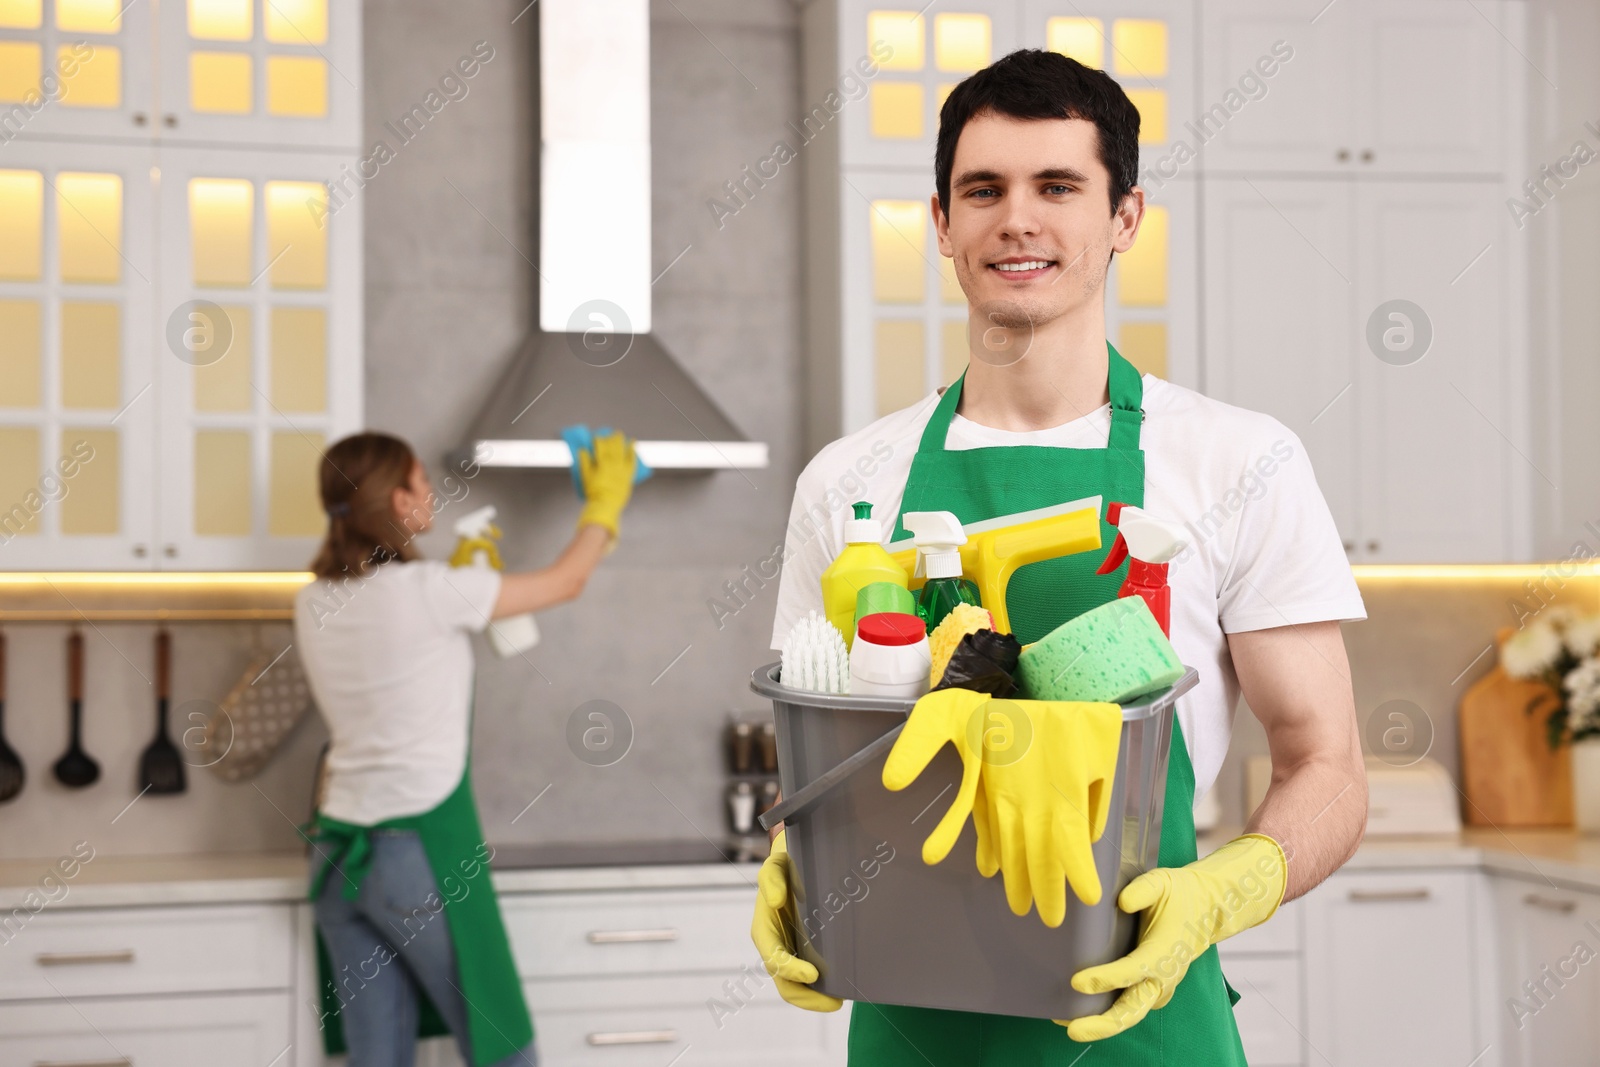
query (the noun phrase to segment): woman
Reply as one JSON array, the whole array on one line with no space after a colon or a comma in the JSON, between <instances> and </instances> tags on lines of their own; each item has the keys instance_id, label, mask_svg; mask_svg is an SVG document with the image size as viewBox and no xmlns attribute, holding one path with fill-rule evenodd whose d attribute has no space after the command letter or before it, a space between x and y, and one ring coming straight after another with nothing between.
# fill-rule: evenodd
<instances>
[{"instance_id":1,"label":"woman","mask_svg":"<svg viewBox=\"0 0 1600 1067\"><path fill-rule=\"evenodd\" d=\"M632 443L619 435L604 435L578 459L585 500L575 536L557 560L544 570L512 574L421 559L411 541L431 527L436 502L426 471L405 442L383 433L361 433L334 443L320 465L320 495L329 517L329 534L312 567L316 577L295 599L295 642L331 736L324 795L310 829L314 849L311 891L317 925L325 1046L331 1055L348 1049L350 1067L411 1067L417 1037L450 1032L470 1067L536 1064L532 1027L489 876L488 857L471 790L469 753L473 684L470 632L482 631L492 619L532 612L573 600L611 546L632 488L635 464Z\"/></svg>"}]
</instances>

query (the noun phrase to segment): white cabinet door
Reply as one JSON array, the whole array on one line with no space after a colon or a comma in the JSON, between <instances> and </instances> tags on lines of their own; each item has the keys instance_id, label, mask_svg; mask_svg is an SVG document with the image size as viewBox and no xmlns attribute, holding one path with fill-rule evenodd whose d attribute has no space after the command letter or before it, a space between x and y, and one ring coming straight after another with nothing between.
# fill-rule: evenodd
<instances>
[{"instance_id":1,"label":"white cabinet door","mask_svg":"<svg viewBox=\"0 0 1600 1067\"><path fill-rule=\"evenodd\" d=\"M1349 103L1352 4L1314 0L1211 0L1201 5L1201 71L1196 125L1206 138L1199 157L1205 170L1250 173L1313 171L1336 173L1355 170L1355 134Z\"/></svg>"},{"instance_id":2,"label":"white cabinet door","mask_svg":"<svg viewBox=\"0 0 1600 1067\"><path fill-rule=\"evenodd\" d=\"M103 2L99 0L57 0L53 3L12 3L0 5L0 142L44 136L66 136L148 143L152 135L152 112L154 104L152 4Z\"/></svg>"},{"instance_id":3,"label":"white cabinet door","mask_svg":"<svg viewBox=\"0 0 1600 1067\"><path fill-rule=\"evenodd\" d=\"M1356 163L1360 173L1422 172L1493 175L1504 171L1508 155L1502 133L1521 118L1512 114L1511 70L1521 70L1525 61L1519 52L1520 22L1513 20L1513 5L1486 0L1463 3L1452 0L1361 0L1351 52L1355 76L1338 96L1355 109Z\"/></svg>"},{"instance_id":4,"label":"white cabinet door","mask_svg":"<svg viewBox=\"0 0 1600 1067\"><path fill-rule=\"evenodd\" d=\"M358 149L361 124L361 5L330 0L248 0L230 5L192 2L160 5L160 117L157 135L165 142L195 144L238 143L302 148L315 146ZM394 122L414 124L419 132L433 116L424 103L429 85L417 96L420 116L394 116Z\"/></svg>"},{"instance_id":5,"label":"white cabinet door","mask_svg":"<svg viewBox=\"0 0 1600 1067\"><path fill-rule=\"evenodd\" d=\"M1458 1067L1475 1062L1491 1039L1482 1035L1490 1029L1476 1010L1477 954L1472 939L1472 872L1433 870L1337 874L1304 898L1307 1038L1314 1062L1339 1067Z\"/></svg>"},{"instance_id":6,"label":"white cabinet door","mask_svg":"<svg viewBox=\"0 0 1600 1067\"><path fill-rule=\"evenodd\" d=\"M147 568L153 532L153 433L156 420L150 320L156 274L150 148L139 146L108 147L17 139L0 148L0 537L8 567L59 570Z\"/></svg>"},{"instance_id":7,"label":"white cabinet door","mask_svg":"<svg viewBox=\"0 0 1600 1067\"><path fill-rule=\"evenodd\" d=\"M340 157L309 153L217 151L163 147L159 151L162 223L159 392L161 403L160 566L172 569L299 569L307 566L326 528L316 481L326 445L359 427L361 416L361 206L339 184Z\"/></svg>"},{"instance_id":8,"label":"white cabinet door","mask_svg":"<svg viewBox=\"0 0 1600 1067\"><path fill-rule=\"evenodd\" d=\"M1520 494L1513 494L1514 475L1540 477L1533 469L1515 470L1533 451L1521 438L1515 398L1525 360L1522 344L1507 328L1510 251L1500 187L1492 182L1394 182L1358 183L1356 196L1359 257L1356 312L1348 334L1356 339L1362 421L1355 441L1361 474L1362 560L1369 562L1474 562L1507 560L1512 557L1511 529Z\"/></svg>"},{"instance_id":9,"label":"white cabinet door","mask_svg":"<svg viewBox=\"0 0 1600 1067\"><path fill-rule=\"evenodd\" d=\"M1497 1007L1502 1046L1508 1049L1508 1063L1520 1067L1562 1067L1592 1063L1600 1044L1600 959L1595 954L1600 945L1600 894L1554 889L1543 883L1494 876L1491 880L1500 927L1501 963L1499 981L1501 996Z\"/></svg>"},{"instance_id":10,"label":"white cabinet door","mask_svg":"<svg viewBox=\"0 0 1600 1067\"><path fill-rule=\"evenodd\" d=\"M1222 964L1226 980L1241 996L1233 1010L1248 1064L1252 1067L1299 1067L1304 1061L1302 1032L1304 1015L1300 958L1294 955L1274 956L1231 955L1224 953Z\"/></svg>"},{"instance_id":11,"label":"white cabinet door","mask_svg":"<svg viewBox=\"0 0 1600 1067\"><path fill-rule=\"evenodd\" d=\"M1354 193L1350 182L1207 178L1203 190L1205 337L1204 380L1207 395L1276 417L1301 439L1343 539L1352 546L1359 530L1355 439L1358 419L1350 324L1355 301L1356 253L1350 220Z\"/></svg>"},{"instance_id":12,"label":"white cabinet door","mask_svg":"<svg viewBox=\"0 0 1600 1067\"><path fill-rule=\"evenodd\" d=\"M290 1001L287 993L152 998L110 999L78 998L40 1003L0 1005L0 1064L70 1067L214 1067L251 1064L274 1065L288 1062Z\"/></svg>"}]
</instances>

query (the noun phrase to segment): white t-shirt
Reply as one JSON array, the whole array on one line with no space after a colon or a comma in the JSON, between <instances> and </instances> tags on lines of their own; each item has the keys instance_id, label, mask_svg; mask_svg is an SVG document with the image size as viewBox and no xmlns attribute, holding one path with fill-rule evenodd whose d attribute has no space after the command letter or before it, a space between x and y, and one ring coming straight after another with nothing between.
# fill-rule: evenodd
<instances>
[{"instance_id":1,"label":"white t-shirt","mask_svg":"<svg viewBox=\"0 0 1600 1067\"><path fill-rule=\"evenodd\" d=\"M1178 712L1195 775L1197 798L1211 788L1227 750L1240 691L1225 634L1317 621L1365 619L1365 608L1334 523L1299 437L1272 417L1224 403L1147 374L1142 377L1145 418L1140 433L1146 468L1144 511L1186 524L1192 543L1168 568L1172 597L1171 639L1182 661L1198 670L1198 686L1180 701ZM856 500L869 500L888 540L899 513L906 479L925 427L940 397L938 392L822 449L798 478L787 535L771 646L779 650L792 625L810 609L822 610L820 575L843 546L843 527ZM1047 430L1006 433L954 415L945 445L948 450L1020 445L1105 449L1111 428L1109 403L1086 416Z\"/></svg>"},{"instance_id":2,"label":"white t-shirt","mask_svg":"<svg viewBox=\"0 0 1600 1067\"><path fill-rule=\"evenodd\" d=\"M485 630L500 589L500 573L487 567L452 568L439 560L383 563L367 581L315 580L297 593L294 612L295 640L315 701L329 727L328 784L322 812L358 826L429 811L446 798L459 783L467 760L474 665L469 633Z\"/></svg>"}]
</instances>

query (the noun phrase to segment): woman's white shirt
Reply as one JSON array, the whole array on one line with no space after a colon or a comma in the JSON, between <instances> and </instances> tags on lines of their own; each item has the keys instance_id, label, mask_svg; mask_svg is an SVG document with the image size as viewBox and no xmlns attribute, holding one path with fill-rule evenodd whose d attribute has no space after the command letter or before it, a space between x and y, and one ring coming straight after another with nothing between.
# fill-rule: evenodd
<instances>
[{"instance_id":1,"label":"woman's white shirt","mask_svg":"<svg viewBox=\"0 0 1600 1067\"><path fill-rule=\"evenodd\" d=\"M331 738L327 761L328 784L321 811L331 817L362 826L429 811L454 791L464 771L468 754L474 665L470 634L486 628L499 592L500 573L487 567L453 568L440 561L386 562L367 580L314 580L297 594L294 613L295 643Z\"/></svg>"}]
</instances>

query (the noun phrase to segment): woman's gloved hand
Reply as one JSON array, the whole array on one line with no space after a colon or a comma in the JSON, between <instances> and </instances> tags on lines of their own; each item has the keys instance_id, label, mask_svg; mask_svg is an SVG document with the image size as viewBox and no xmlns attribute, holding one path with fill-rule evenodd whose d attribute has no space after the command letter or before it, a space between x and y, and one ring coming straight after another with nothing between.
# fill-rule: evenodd
<instances>
[{"instance_id":1,"label":"woman's gloved hand","mask_svg":"<svg viewBox=\"0 0 1600 1067\"><path fill-rule=\"evenodd\" d=\"M585 504L578 519L578 527L593 524L605 527L614 539L618 534L621 513L629 501L634 484L636 459L633 441L622 434L616 432L596 435L593 450L580 450L576 456Z\"/></svg>"},{"instance_id":2,"label":"woman's gloved hand","mask_svg":"<svg viewBox=\"0 0 1600 1067\"><path fill-rule=\"evenodd\" d=\"M953 688L928 693L918 700L886 760L882 773L882 784L891 791L902 790L913 782L946 743L954 743L963 763L963 777L956 796L931 834L923 841L922 860L929 865L942 861L953 847L979 795L984 725L982 708L991 701L989 695L965 689Z\"/></svg>"},{"instance_id":3,"label":"woman's gloved hand","mask_svg":"<svg viewBox=\"0 0 1600 1067\"><path fill-rule=\"evenodd\" d=\"M1154 869L1131 881L1118 897L1118 905L1124 912L1143 912L1139 943L1129 956L1076 973L1071 985L1081 993L1094 994L1119 989L1125 991L1105 1014L1055 1022L1066 1027L1072 1041L1091 1042L1118 1034L1139 1022L1152 1009L1166 1006L1191 963L1213 945L1271 918L1281 902L1287 883L1287 862L1280 844L1264 834L1246 834L1185 867Z\"/></svg>"},{"instance_id":4,"label":"woman's gloved hand","mask_svg":"<svg viewBox=\"0 0 1600 1067\"><path fill-rule=\"evenodd\" d=\"M790 889L791 861L786 848L785 831L780 831L773 840L770 854L758 872L758 891L751 931L752 939L781 997L793 1005L810 1011L829 1012L839 1010L843 1001L810 988L819 977L813 964L797 956L792 931L794 927L794 911Z\"/></svg>"},{"instance_id":5,"label":"woman's gloved hand","mask_svg":"<svg viewBox=\"0 0 1600 1067\"><path fill-rule=\"evenodd\" d=\"M1035 903L1045 925L1058 928L1065 916L1067 883L1086 905L1098 904L1102 890L1091 847L1104 834L1120 743L1122 720L1120 705L1112 703L1016 700L992 700L985 709L980 798L974 808L978 869L986 878L1003 871L1008 904L1015 915L1024 916Z\"/></svg>"}]
</instances>

